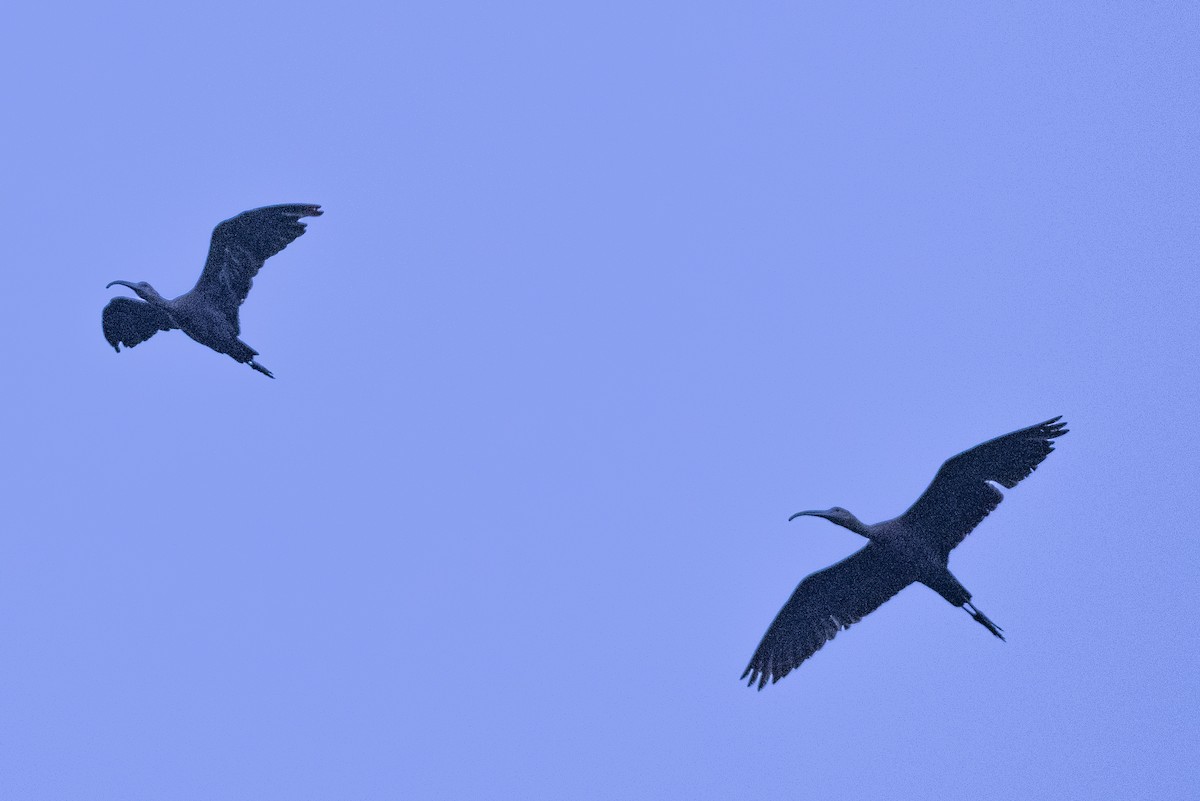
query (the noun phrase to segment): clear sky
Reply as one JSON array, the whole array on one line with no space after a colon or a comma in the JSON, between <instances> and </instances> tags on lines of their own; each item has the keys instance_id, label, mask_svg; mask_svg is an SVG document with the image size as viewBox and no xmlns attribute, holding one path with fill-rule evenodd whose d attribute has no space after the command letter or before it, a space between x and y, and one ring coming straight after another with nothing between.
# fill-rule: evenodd
<instances>
[{"instance_id":1,"label":"clear sky","mask_svg":"<svg viewBox=\"0 0 1200 801\"><path fill-rule=\"evenodd\" d=\"M7 801L405 799L1181 799L1197 786L1197 465L1200 11L1188 3L287 3L179 5L30 4L8 11L0 54L5 80L3 525L0 529L0 796ZM955 551L949 566L1009 637L1003 644L931 591L912 586L762 694L737 681L766 626L800 579L861 547L855 534L793 511L843 505L870 523L903 512L947 457L983 440L1062 413L1071 426L1056 452ZM321 203L327 213L261 271L242 313L242 331L275 382L170 331L118 356L101 337L109 280L148 280L169 297L195 283L214 224L248 208L283 202Z\"/></svg>"}]
</instances>

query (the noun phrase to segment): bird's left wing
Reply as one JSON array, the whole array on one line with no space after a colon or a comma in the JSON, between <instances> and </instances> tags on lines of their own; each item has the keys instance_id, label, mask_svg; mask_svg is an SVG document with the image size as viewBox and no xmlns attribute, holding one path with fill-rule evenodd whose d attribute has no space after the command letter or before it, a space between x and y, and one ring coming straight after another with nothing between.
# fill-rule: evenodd
<instances>
[{"instance_id":1,"label":"bird's left wing","mask_svg":"<svg viewBox=\"0 0 1200 801\"><path fill-rule=\"evenodd\" d=\"M948 459L942 466L926 491L899 519L907 526L920 532L947 555L1002 501L1003 495L988 482L995 482L1010 490L1030 474L1054 449L1051 440L1067 433L1066 424L1055 418L990 440Z\"/></svg>"},{"instance_id":2,"label":"bird's left wing","mask_svg":"<svg viewBox=\"0 0 1200 801\"><path fill-rule=\"evenodd\" d=\"M132 347L145 341L159 331L171 330L173 326L166 312L146 302L123 297L118 297L111 300L104 308L102 314L102 324L105 337L109 344L119 353L121 345Z\"/></svg>"},{"instance_id":3,"label":"bird's left wing","mask_svg":"<svg viewBox=\"0 0 1200 801\"><path fill-rule=\"evenodd\" d=\"M882 546L872 543L845 559L804 579L778 614L766 633L742 676L761 690L768 681L777 682L815 653L841 630L848 628L876 609L913 581L903 564L894 558Z\"/></svg>"},{"instance_id":4,"label":"bird's left wing","mask_svg":"<svg viewBox=\"0 0 1200 801\"><path fill-rule=\"evenodd\" d=\"M323 212L317 204L281 204L246 211L217 225L213 232L208 257L202 273L192 292L203 296L222 311L236 330L238 326L238 310L251 288L252 280L267 259L276 254L305 232L306 227L301 218L309 216L320 216Z\"/></svg>"}]
</instances>

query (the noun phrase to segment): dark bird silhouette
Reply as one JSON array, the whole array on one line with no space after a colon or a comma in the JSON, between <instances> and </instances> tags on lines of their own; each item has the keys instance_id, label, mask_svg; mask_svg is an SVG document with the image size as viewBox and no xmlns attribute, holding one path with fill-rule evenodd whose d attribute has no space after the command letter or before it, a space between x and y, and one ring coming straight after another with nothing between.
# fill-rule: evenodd
<instances>
[{"instance_id":1,"label":"dark bird silhouette","mask_svg":"<svg viewBox=\"0 0 1200 801\"><path fill-rule=\"evenodd\" d=\"M283 204L250 210L222 222L213 231L208 257L199 280L189 292L170 300L164 298L147 282L112 281L108 286L123 285L133 290L142 300L120 297L112 299L103 310L102 322L105 339L119 353L120 345L132 348L160 331L179 329L196 341L251 367L271 378L273 373L253 359L259 353L240 340L239 309L251 288L252 280L267 259L276 254L306 231L302 217L319 216L323 213L317 204Z\"/></svg>"},{"instance_id":2,"label":"dark bird silhouette","mask_svg":"<svg viewBox=\"0 0 1200 801\"><path fill-rule=\"evenodd\" d=\"M946 460L923 495L900 517L867 526L842 507L797 513L788 520L805 515L823 517L868 539L869 543L851 556L804 579L771 624L742 676L761 690L768 681L776 682L804 662L839 632L862 619L911 583L919 582L931 588L953 605L964 609L991 633L1003 640L1002 629L970 603L971 595L947 568L950 553L1004 498L991 481L1011 489L1030 474L1054 449L1051 440L1068 432L1060 417L985 442Z\"/></svg>"}]
</instances>

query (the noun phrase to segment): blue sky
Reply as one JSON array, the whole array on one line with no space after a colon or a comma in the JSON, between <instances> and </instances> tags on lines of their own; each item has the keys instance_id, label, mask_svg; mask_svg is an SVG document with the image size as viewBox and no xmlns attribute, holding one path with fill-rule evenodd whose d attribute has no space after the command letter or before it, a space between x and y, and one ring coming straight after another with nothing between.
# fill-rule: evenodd
<instances>
[{"instance_id":1,"label":"blue sky","mask_svg":"<svg viewBox=\"0 0 1200 801\"><path fill-rule=\"evenodd\" d=\"M299 3L170 7L52 5L12 10L0 57L6 72L6 303L4 520L0 548L0 791L5 799L296 799L1181 798L1195 787L1197 547L1194 536L1198 330L1198 12L1184 4L859 5L448 3L404 7ZM855 534L792 512L841 504L871 523L903 512L950 454L1060 413L1072 427L1053 455L953 554L950 567L1010 638L1003 644L926 588L912 586L767 692L750 691L736 681L765 628L799 580L861 546ZM242 335L279 379L273 382L171 331L117 356L102 339L99 317L112 279L146 280L171 297L195 283L214 224L244 209L281 202L319 202L327 213L261 272L242 313Z\"/></svg>"}]
</instances>

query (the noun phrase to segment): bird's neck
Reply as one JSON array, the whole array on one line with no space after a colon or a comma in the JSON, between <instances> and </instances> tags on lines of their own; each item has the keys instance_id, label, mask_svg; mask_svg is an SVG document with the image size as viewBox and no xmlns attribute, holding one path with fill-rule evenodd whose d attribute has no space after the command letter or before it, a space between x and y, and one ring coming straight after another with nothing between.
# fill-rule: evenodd
<instances>
[{"instance_id":1,"label":"bird's neck","mask_svg":"<svg viewBox=\"0 0 1200 801\"><path fill-rule=\"evenodd\" d=\"M869 527L855 517L851 516L847 521L837 521L846 528L868 539L872 539L871 531Z\"/></svg>"}]
</instances>

